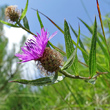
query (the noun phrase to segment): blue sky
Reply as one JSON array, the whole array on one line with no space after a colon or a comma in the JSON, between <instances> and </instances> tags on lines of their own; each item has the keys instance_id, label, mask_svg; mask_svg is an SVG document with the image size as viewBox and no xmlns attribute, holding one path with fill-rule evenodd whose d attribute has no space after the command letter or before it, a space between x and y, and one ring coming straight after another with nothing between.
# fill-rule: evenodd
<instances>
[{"instance_id":1,"label":"blue sky","mask_svg":"<svg viewBox=\"0 0 110 110\"><path fill-rule=\"evenodd\" d=\"M26 15L29 21L30 28L33 33L40 32L40 28L38 20L37 21L36 11L32 10L31 8L37 9L49 17L55 22L63 29L64 19L64 17L67 21L67 22L71 24L76 31L78 30L78 25L80 24L81 29L81 33L87 35L89 34L87 30L78 19L78 17L85 21L87 24L92 25L93 22L96 15L97 19L97 20L99 24L99 21L97 9L96 4L96 0L29 0L29 5L27 15ZM6 5L17 5L19 9L25 8L26 0L0 0L1 4L0 2L0 5L8 4ZM99 3L102 15L103 16L107 13L109 12L110 8L110 1L108 0L99 0ZM45 17L41 15L41 18L45 27L49 32L51 34L58 30L53 24L48 21ZM60 43L64 45L64 40L63 35L59 30L58 33L51 41L53 44L57 46L58 43ZM73 39L75 38L73 34L72 34ZM86 9L86 11L85 12L84 5Z\"/></svg>"}]
</instances>

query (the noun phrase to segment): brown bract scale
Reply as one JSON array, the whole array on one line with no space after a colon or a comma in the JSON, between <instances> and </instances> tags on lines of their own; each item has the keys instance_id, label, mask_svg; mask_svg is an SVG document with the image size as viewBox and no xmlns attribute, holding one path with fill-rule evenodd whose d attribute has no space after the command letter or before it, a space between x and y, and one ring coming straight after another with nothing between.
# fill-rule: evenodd
<instances>
[{"instance_id":1,"label":"brown bract scale","mask_svg":"<svg viewBox=\"0 0 110 110\"><path fill-rule=\"evenodd\" d=\"M46 72L47 75L54 72L58 71L60 66L62 66L63 61L63 57L62 56L59 52L54 49L52 50L51 48L47 47L46 47L44 51L43 56L39 59L38 60L38 67L41 71Z\"/></svg>"},{"instance_id":2,"label":"brown bract scale","mask_svg":"<svg viewBox=\"0 0 110 110\"><path fill-rule=\"evenodd\" d=\"M12 22L14 22L18 20L20 16L20 12L17 8L17 6L9 6L5 9L5 13L6 19Z\"/></svg>"}]
</instances>

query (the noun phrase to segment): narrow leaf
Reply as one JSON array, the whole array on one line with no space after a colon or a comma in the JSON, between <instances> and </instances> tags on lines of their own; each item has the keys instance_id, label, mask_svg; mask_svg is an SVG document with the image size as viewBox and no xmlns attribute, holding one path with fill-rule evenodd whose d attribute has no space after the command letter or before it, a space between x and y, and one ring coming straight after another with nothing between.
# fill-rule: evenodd
<instances>
[{"instance_id":1,"label":"narrow leaf","mask_svg":"<svg viewBox=\"0 0 110 110\"><path fill-rule=\"evenodd\" d=\"M81 50L82 53L88 56L88 52L87 54L80 46L76 47L80 50ZM73 44L76 46L77 45L75 41L72 40Z\"/></svg>"},{"instance_id":2,"label":"narrow leaf","mask_svg":"<svg viewBox=\"0 0 110 110\"><path fill-rule=\"evenodd\" d=\"M41 78L34 80L28 80L22 79L11 81L9 82L14 82L24 84L30 85L41 86L45 85L50 84L52 83L51 79L48 77L43 77L45 78Z\"/></svg>"},{"instance_id":3,"label":"narrow leaf","mask_svg":"<svg viewBox=\"0 0 110 110\"><path fill-rule=\"evenodd\" d=\"M57 80L58 76L58 72L56 72L52 80L53 83Z\"/></svg>"},{"instance_id":4,"label":"narrow leaf","mask_svg":"<svg viewBox=\"0 0 110 110\"><path fill-rule=\"evenodd\" d=\"M107 50L103 45L103 44L99 39L97 36L97 41L99 45L102 50L102 51L107 59L109 59L109 55Z\"/></svg>"},{"instance_id":5,"label":"narrow leaf","mask_svg":"<svg viewBox=\"0 0 110 110\"><path fill-rule=\"evenodd\" d=\"M82 20L79 18L79 19L87 28L92 35L93 33L93 31L91 27ZM103 42L106 47L106 43L104 39L103 35L98 32L97 33Z\"/></svg>"},{"instance_id":6,"label":"narrow leaf","mask_svg":"<svg viewBox=\"0 0 110 110\"><path fill-rule=\"evenodd\" d=\"M40 25L41 29L44 27L40 17L37 9L37 15Z\"/></svg>"},{"instance_id":7,"label":"narrow leaf","mask_svg":"<svg viewBox=\"0 0 110 110\"><path fill-rule=\"evenodd\" d=\"M44 16L54 25L64 34L64 31L53 21L47 16L39 11L38 12L40 13Z\"/></svg>"},{"instance_id":8,"label":"narrow leaf","mask_svg":"<svg viewBox=\"0 0 110 110\"><path fill-rule=\"evenodd\" d=\"M66 53L57 47L53 45L49 40L48 42L50 46L51 44L51 47L58 51L64 56L66 56Z\"/></svg>"},{"instance_id":9,"label":"narrow leaf","mask_svg":"<svg viewBox=\"0 0 110 110\"><path fill-rule=\"evenodd\" d=\"M70 33L69 27L67 22L66 21L65 19L64 21L64 32L65 44L66 48L67 60L69 58L75 49L73 45L72 40Z\"/></svg>"},{"instance_id":10,"label":"narrow leaf","mask_svg":"<svg viewBox=\"0 0 110 110\"><path fill-rule=\"evenodd\" d=\"M9 26L14 27L19 27L19 26L12 24L11 23L0 20L0 22Z\"/></svg>"},{"instance_id":11,"label":"narrow leaf","mask_svg":"<svg viewBox=\"0 0 110 110\"><path fill-rule=\"evenodd\" d=\"M107 50L106 42L105 41L103 36L98 32L97 35L98 33L98 35L101 39L103 43L103 46L99 39L97 36L97 41L105 56L108 58L109 54ZM92 35L93 33L93 31L91 27L88 26L90 25L87 25L84 21L79 18L79 19L87 28L90 32ZM104 48L104 46L105 46L105 47Z\"/></svg>"},{"instance_id":12,"label":"narrow leaf","mask_svg":"<svg viewBox=\"0 0 110 110\"><path fill-rule=\"evenodd\" d=\"M26 15L23 19L23 23L25 28L29 30L30 30L28 22Z\"/></svg>"},{"instance_id":13,"label":"narrow leaf","mask_svg":"<svg viewBox=\"0 0 110 110\"><path fill-rule=\"evenodd\" d=\"M88 25L82 20L79 18L79 19L87 28L90 32L92 35L93 31L92 28Z\"/></svg>"},{"instance_id":14,"label":"narrow leaf","mask_svg":"<svg viewBox=\"0 0 110 110\"><path fill-rule=\"evenodd\" d=\"M78 35L76 48L73 52L72 54L69 58L61 69L61 70L65 70L69 68L74 62L77 54L77 49L79 41L80 35L80 27L79 30L79 34Z\"/></svg>"},{"instance_id":15,"label":"narrow leaf","mask_svg":"<svg viewBox=\"0 0 110 110\"><path fill-rule=\"evenodd\" d=\"M76 48L70 57L66 62L61 69L61 70L65 70L69 68L73 63L75 59L77 51Z\"/></svg>"},{"instance_id":16,"label":"narrow leaf","mask_svg":"<svg viewBox=\"0 0 110 110\"><path fill-rule=\"evenodd\" d=\"M73 45L72 39L70 33L69 27L67 22L66 21L65 19L64 21L64 33L65 43L66 51L67 59L69 59L72 54L73 53L75 49ZM75 76L78 72L77 65L78 59L77 58L77 54L74 62L73 65L72 63L71 70L74 72Z\"/></svg>"},{"instance_id":17,"label":"narrow leaf","mask_svg":"<svg viewBox=\"0 0 110 110\"><path fill-rule=\"evenodd\" d=\"M105 71L108 72L110 71L108 70L104 67L102 67L97 61L97 67L98 71L105 72Z\"/></svg>"},{"instance_id":18,"label":"narrow leaf","mask_svg":"<svg viewBox=\"0 0 110 110\"><path fill-rule=\"evenodd\" d=\"M86 49L85 49L83 44L81 40L82 39L79 39L79 43L81 47L81 49L80 49L82 53L85 63L88 64L88 57ZM77 33L75 31L70 24L70 27L73 33L75 34L76 38L78 37Z\"/></svg>"},{"instance_id":19,"label":"narrow leaf","mask_svg":"<svg viewBox=\"0 0 110 110\"><path fill-rule=\"evenodd\" d=\"M94 32L93 33L91 46L89 58L89 71L91 78L96 72L96 47L97 33L97 24L96 19L95 17L94 28Z\"/></svg>"},{"instance_id":20,"label":"narrow leaf","mask_svg":"<svg viewBox=\"0 0 110 110\"><path fill-rule=\"evenodd\" d=\"M100 37L102 41L104 46L106 46L106 43L102 34L98 32L99 33L97 33L99 37Z\"/></svg>"},{"instance_id":21,"label":"narrow leaf","mask_svg":"<svg viewBox=\"0 0 110 110\"><path fill-rule=\"evenodd\" d=\"M21 20L25 17L28 7L28 0L27 0L25 8L22 13L20 17L20 21Z\"/></svg>"}]
</instances>

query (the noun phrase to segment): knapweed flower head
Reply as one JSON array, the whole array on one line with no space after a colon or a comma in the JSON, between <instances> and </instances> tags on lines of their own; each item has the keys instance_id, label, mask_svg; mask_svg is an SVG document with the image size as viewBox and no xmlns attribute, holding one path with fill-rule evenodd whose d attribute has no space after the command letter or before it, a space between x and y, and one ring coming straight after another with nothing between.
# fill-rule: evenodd
<instances>
[{"instance_id":1,"label":"knapweed flower head","mask_svg":"<svg viewBox=\"0 0 110 110\"><path fill-rule=\"evenodd\" d=\"M62 66L63 62L63 58L61 54L57 51L54 49L52 50L51 48L47 47L45 49L42 57L38 59L38 65L37 65L39 69L43 72L48 75L51 75L51 73L56 72L58 71L60 66Z\"/></svg>"},{"instance_id":2,"label":"knapweed flower head","mask_svg":"<svg viewBox=\"0 0 110 110\"><path fill-rule=\"evenodd\" d=\"M21 47L22 52L20 55L19 53L14 56L20 57L18 58L23 61L20 63L27 62L33 60L38 61L38 68L42 70L46 70L47 74L48 72L52 72L57 71L62 64L63 59L60 53L56 51L51 49L52 48L46 47L49 40L57 34L57 32L56 32L49 37L49 35L47 31L46 30L45 32L43 27L41 30L41 36L38 32L37 35L38 36L32 36L35 38L33 39L28 40L25 44L25 46Z\"/></svg>"},{"instance_id":3,"label":"knapweed flower head","mask_svg":"<svg viewBox=\"0 0 110 110\"><path fill-rule=\"evenodd\" d=\"M18 10L17 6L9 6L5 9L5 13L6 19L12 22L13 22L17 21L20 17L20 10Z\"/></svg>"}]
</instances>

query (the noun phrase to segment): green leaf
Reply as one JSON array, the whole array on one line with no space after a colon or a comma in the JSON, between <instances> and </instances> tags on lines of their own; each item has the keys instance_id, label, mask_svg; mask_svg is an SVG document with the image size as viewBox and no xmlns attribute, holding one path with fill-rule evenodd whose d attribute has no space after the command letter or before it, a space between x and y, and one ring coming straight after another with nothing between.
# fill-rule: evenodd
<instances>
[{"instance_id":1,"label":"green leaf","mask_svg":"<svg viewBox=\"0 0 110 110\"><path fill-rule=\"evenodd\" d=\"M80 27L79 29L79 34L78 35L76 48L73 52L72 54L66 62L61 69L62 70L68 69L74 62L77 54L77 49L79 41L80 35Z\"/></svg>"},{"instance_id":2,"label":"green leaf","mask_svg":"<svg viewBox=\"0 0 110 110\"><path fill-rule=\"evenodd\" d=\"M58 76L58 72L56 72L52 80L53 83L57 80Z\"/></svg>"},{"instance_id":3,"label":"green leaf","mask_svg":"<svg viewBox=\"0 0 110 110\"><path fill-rule=\"evenodd\" d=\"M72 40L70 33L69 27L67 22L66 21L65 19L64 21L64 31L65 45L66 49L67 59L69 58L75 49L73 45Z\"/></svg>"},{"instance_id":4,"label":"green leaf","mask_svg":"<svg viewBox=\"0 0 110 110\"><path fill-rule=\"evenodd\" d=\"M81 49L79 48L81 50L85 63L88 64L88 55L86 49L85 49L83 44L81 40L82 39L79 39L79 43L81 47ZM73 33L75 34L76 38L78 37L77 33L75 31L70 24L70 27Z\"/></svg>"},{"instance_id":5,"label":"green leaf","mask_svg":"<svg viewBox=\"0 0 110 110\"><path fill-rule=\"evenodd\" d=\"M73 45L72 39L70 33L69 27L67 22L66 21L65 19L64 21L64 33L65 43L66 51L67 59L69 59L72 54L73 53L75 49ZM78 63L77 54L73 64L71 65L71 69L74 73L76 75L78 73L77 64Z\"/></svg>"},{"instance_id":6,"label":"green leaf","mask_svg":"<svg viewBox=\"0 0 110 110\"><path fill-rule=\"evenodd\" d=\"M79 19L87 28L90 32L92 35L93 33L93 32L92 28L88 25L82 20L79 18Z\"/></svg>"},{"instance_id":7,"label":"green leaf","mask_svg":"<svg viewBox=\"0 0 110 110\"><path fill-rule=\"evenodd\" d=\"M94 32L93 33L91 46L89 58L89 71L91 78L96 72L96 47L97 33L97 24L96 19L95 17L94 28Z\"/></svg>"},{"instance_id":8,"label":"green leaf","mask_svg":"<svg viewBox=\"0 0 110 110\"><path fill-rule=\"evenodd\" d=\"M53 45L49 40L48 43L48 44L52 46L52 47L58 51L64 56L66 56L66 53L57 47ZM41 29L42 28L44 27L39 14L39 11L37 9L37 15L40 25ZM45 14L45 16L46 16L46 15Z\"/></svg>"},{"instance_id":9,"label":"green leaf","mask_svg":"<svg viewBox=\"0 0 110 110\"><path fill-rule=\"evenodd\" d=\"M107 71L105 72L110 72L109 70L108 70L104 67L102 67L97 61L97 67L98 71L104 72Z\"/></svg>"},{"instance_id":10,"label":"green leaf","mask_svg":"<svg viewBox=\"0 0 110 110\"><path fill-rule=\"evenodd\" d=\"M33 85L37 86L41 86L49 84L53 83L52 82L50 78L51 77L42 77L44 78L40 78L35 80L28 80L22 79L11 81L9 82L14 82L24 84Z\"/></svg>"},{"instance_id":11,"label":"green leaf","mask_svg":"<svg viewBox=\"0 0 110 110\"><path fill-rule=\"evenodd\" d=\"M44 27L40 17L39 14L38 9L37 11L37 15L40 25L41 29Z\"/></svg>"},{"instance_id":12,"label":"green leaf","mask_svg":"<svg viewBox=\"0 0 110 110\"><path fill-rule=\"evenodd\" d=\"M26 29L30 30L28 22L26 15L23 19L23 24Z\"/></svg>"},{"instance_id":13,"label":"green leaf","mask_svg":"<svg viewBox=\"0 0 110 110\"><path fill-rule=\"evenodd\" d=\"M98 32L97 35L98 33L98 35L101 39L103 43L102 44L97 36L97 41L104 54L108 59L109 55L109 54L107 50L106 43L104 39L103 35ZM87 25L84 21L79 18L79 19L87 28L90 32L92 35L93 33L93 31L91 27L88 26L90 25ZM104 46L105 46L105 47L104 48Z\"/></svg>"},{"instance_id":14,"label":"green leaf","mask_svg":"<svg viewBox=\"0 0 110 110\"><path fill-rule=\"evenodd\" d=\"M20 17L20 21L21 20L25 17L28 7L28 0L27 0L25 8L22 13Z\"/></svg>"},{"instance_id":15,"label":"green leaf","mask_svg":"<svg viewBox=\"0 0 110 110\"><path fill-rule=\"evenodd\" d=\"M80 25L79 28L77 39L77 41L76 50L80 41Z\"/></svg>"},{"instance_id":16,"label":"green leaf","mask_svg":"<svg viewBox=\"0 0 110 110\"><path fill-rule=\"evenodd\" d=\"M53 45L50 41L48 41L49 45L52 45L50 46L59 52L64 56L66 56L66 53L57 47Z\"/></svg>"},{"instance_id":17,"label":"green leaf","mask_svg":"<svg viewBox=\"0 0 110 110\"><path fill-rule=\"evenodd\" d=\"M20 79L12 81L9 82L13 82L18 83L30 85L38 86L51 85L57 83L61 81L66 77L64 76L58 76L58 73L57 73L53 76L55 77L45 77L34 80L30 80Z\"/></svg>"},{"instance_id":18,"label":"green leaf","mask_svg":"<svg viewBox=\"0 0 110 110\"><path fill-rule=\"evenodd\" d=\"M44 16L55 26L64 34L64 31L53 21L47 16L39 11L38 12L40 13Z\"/></svg>"},{"instance_id":19,"label":"green leaf","mask_svg":"<svg viewBox=\"0 0 110 110\"><path fill-rule=\"evenodd\" d=\"M73 63L75 59L77 51L77 49L75 49L72 54L66 62L61 69L61 70L65 70L69 68Z\"/></svg>"},{"instance_id":20,"label":"green leaf","mask_svg":"<svg viewBox=\"0 0 110 110\"><path fill-rule=\"evenodd\" d=\"M107 59L109 59L109 54L107 50L104 46L102 42L100 41L98 37L97 36L97 41L99 45L102 50L102 51Z\"/></svg>"},{"instance_id":21,"label":"green leaf","mask_svg":"<svg viewBox=\"0 0 110 110\"><path fill-rule=\"evenodd\" d=\"M87 56L89 55L79 46L77 47L80 51L81 49L81 52ZM77 45L75 41L72 40L73 44L76 46Z\"/></svg>"},{"instance_id":22,"label":"green leaf","mask_svg":"<svg viewBox=\"0 0 110 110\"><path fill-rule=\"evenodd\" d=\"M82 20L79 18L79 19L87 28L92 35L93 33L93 31L91 27ZM103 35L98 32L99 37L101 38L105 46L106 46L106 42L105 41Z\"/></svg>"},{"instance_id":23,"label":"green leaf","mask_svg":"<svg viewBox=\"0 0 110 110\"><path fill-rule=\"evenodd\" d=\"M106 43L104 38L102 34L98 32L99 33L97 33L99 37L100 37L102 41L104 46L106 46Z\"/></svg>"},{"instance_id":24,"label":"green leaf","mask_svg":"<svg viewBox=\"0 0 110 110\"><path fill-rule=\"evenodd\" d=\"M18 26L15 24L15 25L8 22L7 22L0 20L0 22L9 26L14 27L20 27Z\"/></svg>"}]
</instances>

